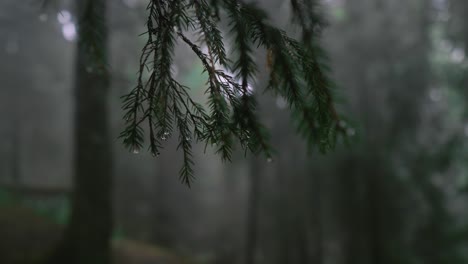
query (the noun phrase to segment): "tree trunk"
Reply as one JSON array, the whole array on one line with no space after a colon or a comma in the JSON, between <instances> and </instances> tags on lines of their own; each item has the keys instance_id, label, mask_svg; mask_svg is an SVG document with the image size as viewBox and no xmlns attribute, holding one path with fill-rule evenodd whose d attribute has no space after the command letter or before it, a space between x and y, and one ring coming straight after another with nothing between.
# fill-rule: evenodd
<instances>
[{"instance_id":1,"label":"tree trunk","mask_svg":"<svg viewBox=\"0 0 468 264\"><path fill-rule=\"evenodd\" d=\"M152 237L151 242L166 248L175 248L174 234L173 231L175 222L174 221L173 215L170 209L170 198L171 190L174 187L171 183L170 178L170 168L171 164L166 157L162 157L159 161L158 172L156 178L156 184L154 192L152 216L154 223L152 226Z\"/></svg>"},{"instance_id":2,"label":"tree trunk","mask_svg":"<svg viewBox=\"0 0 468 264\"><path fill-rule=\"evenodd\" d=\"M75 106L74 165L74 191L71 198L71 217L64 234L63 240L51 258L50 263L85 264L107 264L111 262L110 254L111 250L110 240L112 231L112 171L111 145L108 127L108 108L107 101L109 86L109 75L106 68L107 56L106 4L104 0L76 1L78 10L78 27L79 37L76 56Z\"/></svg>"},{"instance_id":3,"label":"tree trunk","mask_svg":"<svg viewBox=\"0 0 468 264\"><path fill-rule=\"evenodd\" d=\"M245 264L251 264L255 263L255 257L257 248L258 226L258 213L260 193L260 177L261 171L257 159L252 159L251 163L250 178L250 188L248 196L247 226L246 240L245 247Z\"/></svg>"},{"instance_id":4,"label":"tree trunk","mask_svg":"<svg viewBox=\"0 0 468 264\"><path fill-rule=\"evenodd\" d=\"M23 131L20 120L16 119L13 123L11 135L12 136L11 149L12 154L11 157L11 178L13 187L19 187L21 183L22 179L22 140L21 136Z\"/></svg>"},{"instance_id":5,"label":"tree trunk","mask_svg":"<svg viewBox=\"0 0 468 264\"><path fill-rule=\"evenodd\" d=\"M367 170L369 174L365 176L367 181L366 186L367 190L366 190L368 205L366 212L366 216L367 228L369 233L367 242L369 247L371 263L376 264L386 263L382 248L385 247L385 243L382 232L383 228L381 225L382 217L381 207L386 207L385 199L381 184L385 182L380 172L379 167L374 165L378 164L378 159L372 162L372 158L368 164L371 168Z\"/></svg>"},{"instance_id":6,"label":"tree trunk","mask_svg":"<svg viewBox=\"0 0 468 264\"><path fill-rule=\"evenodd\" d=\"M318 171L313 172L313 175L310 175L312 183L311 190L311 210L310 223L312 230L312 237L310 243L312 244L311 257L311 262L315 264L321 264L324 262L323 235L322 210L322 192L321 175L323 174ZM305 241L307 241L307 236L305 236Z\"/></svg>"}]
</instances>

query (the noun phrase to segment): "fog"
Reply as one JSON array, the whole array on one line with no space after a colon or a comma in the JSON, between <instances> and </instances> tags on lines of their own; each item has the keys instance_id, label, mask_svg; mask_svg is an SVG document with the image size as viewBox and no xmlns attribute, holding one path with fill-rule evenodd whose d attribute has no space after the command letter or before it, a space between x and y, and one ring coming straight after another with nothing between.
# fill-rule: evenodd
<instances>
[{"instance_id":1,"label":"fog","mask_svg":"<svg viewBox=\"0 0 468 264\"><path fill-rule=\"evenodd\" d=\"M270 132L274 156L248 154L238 145L233 152L231 162L223 162L213 145L193 142L194 179L189 188L179 177L183 159L176 136L168 138L158 156L154 157L145 145L137 151L127 149L119 136L125 126L122 97L136 86L141 50L146 40L145 36L148 0L115 0L107 2L109 92L106 99L109 118L105 125L109 132L106 139L96 135L97 140L108 140L112 186L104 186L112 192L112 248L114 263L219 263L225 264L298 263L331 264L468 263L467 245L468 131L468 2L464 0L322 0L320 10L326 21L320 43L328 55L334 96L346 137L339 138L334 149L323 154L315 147L310 147L298 133L285 98L263 92L266 82L266 52L260 49L255 52L255 61L263 69L249 89L258 96L260 118ZM75 70L78 39L77 13L74 1L23 1L5 0L0 2L0 199L0 263L37 263L48 255L60 241L71 215L71 200L74 192L76 124L75 120L77 71ZM202 74L203 66L191 49L179 43L175 48L172 72L177 80L190 87L189 95L201 102L206 102L206 77ZM256 2L269 13L271 23L297 37L301 33L293 24L288 0L263 0ZM228 33L229 25L222 25L223 33ZM97 70L90 65L86 70L91 73ZM89 152L87 158L102 154Z\"/></svg>"}]
</instances>

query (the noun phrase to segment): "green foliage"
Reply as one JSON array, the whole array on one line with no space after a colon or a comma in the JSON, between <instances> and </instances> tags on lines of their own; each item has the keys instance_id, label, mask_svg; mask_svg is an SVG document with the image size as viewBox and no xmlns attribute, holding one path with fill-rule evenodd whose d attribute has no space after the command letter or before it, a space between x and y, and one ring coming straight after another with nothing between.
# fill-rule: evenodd
<instances>
[{"instance_id":1,"label":"green foliage","mask_svg":"<svg viewBox=\"0 0 468 264\"><path fill-rule=\"evenodd\" d=\"M164 143L174 132L178 134L178 148L183 150L183 166L180 171L181 180L189 185L193 176L192 139L213 145L223 160L230 160L235 142L239 142L246 152L262 153L269 159L272 153L267 130L259 120L257 114L257 99L250 86L260 70L254 58L254 52L261 48L267 52L267 62L270 78L266 91L286 98L299 130L311 147L317 145L322 152L333 147L338 132L343 132L333 102L331 91L333 86L328 77L325 54L319 47L317 38L323 25L322 19L318 16L316 3L312 0L291 0L292 9L302 32L301 40L292 39L283 31L271 25L265 12L254 4L235 0L205 0L181 1L153 0L148 4L147 39L141 54L138 83L132 91L123 97L126 127L121 134L124 144L137 153L144 146L145 128L149 131L149 149L154 156L158 156ZM175 42L185 43L199 59L207 76L206 82L208 102L206 106L194 101L188 93L189 88L175 80L171 71ZM228 34L233 40L232 57L227 55L224 38L219 26L226 19L230 28ZM187 36L187 32L196 32L199 40L193 41ZM150 73L149 79L144 78L145 70ZM207 46L205 52L201 45Z\"/></svg>"}]
</instances>

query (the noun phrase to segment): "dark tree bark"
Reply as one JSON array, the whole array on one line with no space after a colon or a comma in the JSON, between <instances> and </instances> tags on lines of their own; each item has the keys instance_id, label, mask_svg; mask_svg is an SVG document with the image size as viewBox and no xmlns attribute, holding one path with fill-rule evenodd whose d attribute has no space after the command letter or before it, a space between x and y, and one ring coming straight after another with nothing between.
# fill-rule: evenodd
<instances>
[{"instance_id":1,"label":"dark tree bark","mask_svg":"<svg viewBox=\"0 0 468 264\"><path fill-rule=\"evenodd\" d=\"M315 264L321 264L324 262L323 235L322 210L322 195L321 173L315 171L314 175L310 175L312 181L310 190L311 200L311 219L310 223L312 231L312 236L309 242L312 246L310 261ZM305 236L304 241L307 241L307 236ZM309 261L307 259L307 264Z\"/></svg>"},{"instance_id":2,"label":"dark tree bark","mask_svg":"<svg viewBox=\"0 0 468 264\"><path fill-rule=\"evenodd\" d=\"M257 159L252 159L251 164L250 175L250 187L248 196L247 223L247 228L245 248L245 264L251 264L255 263L255 257L257 248L258 230L258 212L260 196L260 177L261 171Z\"/></svg>"},{"instance_id":3,"label":"dark tree bark","mask_svg":"<svg viewBox=\"0 0 468 264\"><path fill-rule=\"evenodd\" d=\"M384 253L385 239L382 233L383 228L382 221L383 217L381 207L385 207L387 197L384 197L383 188L384 176L380 173L384 170L378 166L374 166L380 161L377 159L374 164L371 158L371 162L368 162L368 175L366 175L366 183L367 207L365 214L368 232L367 242L370 249L370 263L381 264L386 262Z\"/></svg>"},{"instance_id":4,"label":"dark tree bark","mask_svg":"<svg viewBox=\"0 0 468 264\"><path fill-rule=\"evenodd\" d=\"M74 191L71 198L71 217L64 234L63 240L51 258L51 263L83 264L107 264L111 262L110 257L111 248L110 241L112 230L112 168L111 145L108 127L108 108L107 101L109 86L109 75L106 68L107 56L106 2L105 0L76 1L78 12L78 27L79 37L76 56L75 106L74 165Z\"/></svg>"},{"instance_id":5,"label":"dark tree bark","mask_svg":"<svg viewBox=\"0 0 468 264\"><path fill-rule=\"evenodd\" d=\"M468 51L468 18L466 15L468 11L468 2L461 0L452 0L451 5L453 10L451 10L453 17L457 17L458 21L461 25L459 31L459 37L466 54ZM466 88L468 85L468 71L465 70L464 75L462 78L459 86L463 89L462 93L468 101L468 92ZM465 110L464 117L468 119L468 110Z\"/></svg>"},{"instance_id":6,"label":"dark tree bark","mask_svg":"<svg viewBox=\"0 0 468 264\"><path fill-rule=\"evenodd\" d=\"M172 231L174 228L175 223L170 207L170 193L174 186L172 185L170 169L171 163L166 159L169 157L164 157L160 159L158 169L158 174L156 177L156 183L153 200L153 208L152 215L154 223L152 227L152 242L160 246L167 248L171 248L175 247L174 235ZM180 184L177 181L176 184Z\"/></svg>"}]
</instances>

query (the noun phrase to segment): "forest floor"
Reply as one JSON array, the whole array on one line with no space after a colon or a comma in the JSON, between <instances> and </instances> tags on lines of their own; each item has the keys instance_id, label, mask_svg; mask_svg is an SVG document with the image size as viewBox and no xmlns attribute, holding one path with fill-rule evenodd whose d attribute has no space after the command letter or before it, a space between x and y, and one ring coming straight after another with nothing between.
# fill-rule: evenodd
<instances>
[{"instance_id":1,"label":"forest floor","mask_svg":"<svg viewBox=\"0 0 468 264\"><path fill-rule=\"evenodd\" d=\"M54 248L60 237L62 228L57 224L46 217L25 206L16 204L0 204L0 263L5 264L33 264L38 262L49 252ZM161 248L141 242L122 239L113 242L113 255L115 264L187 264L191 263L188 259Z\"/></svg>"}]
</instances>

